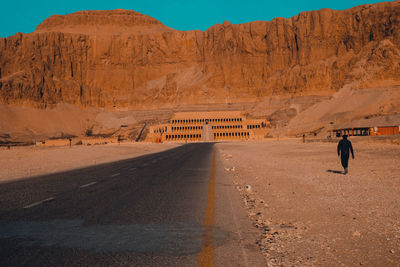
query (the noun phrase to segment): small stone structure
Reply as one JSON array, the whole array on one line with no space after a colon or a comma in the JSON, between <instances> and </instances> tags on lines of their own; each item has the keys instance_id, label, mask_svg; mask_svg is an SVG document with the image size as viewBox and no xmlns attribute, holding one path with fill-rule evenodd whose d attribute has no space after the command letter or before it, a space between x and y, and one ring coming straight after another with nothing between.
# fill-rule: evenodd
<instances>
[{"instance_id":1,"label":"small stone structure","mask_svg":"<svg viewBox=\"0 0 400 267\"><path fill-rule=\"evenodd\" d=\"M268 128L269 122L264 119L248 119L239 111L214 111L212 112L181 112L174 114L174 115L168 124L153 125L148 128L150 132L147 138L148 141L161 140L162 142L175 141L195 142L206 141L235 140L262 139L268 132Z\"/></svg>"}]
</instances>

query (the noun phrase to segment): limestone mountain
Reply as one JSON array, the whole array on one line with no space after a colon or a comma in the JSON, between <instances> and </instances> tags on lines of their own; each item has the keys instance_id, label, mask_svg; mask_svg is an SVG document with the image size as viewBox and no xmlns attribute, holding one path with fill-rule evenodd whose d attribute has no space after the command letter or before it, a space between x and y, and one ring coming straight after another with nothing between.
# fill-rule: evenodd
<instances>
[{"instance_id":1,"label":"limestone mountain","mask_svg":"<svg viewBox=\"0 0 400 267\"><path fill-rule=\"evenodd\" d=\"M172 107L184 103L188 104L223 103L227 102L238 103L274 95L306 95L321 94L330 95L349 83L356 88L363 88L382 83L400 80L400 1L395 1L355 7L341 12L328 9L301 13L289 19L276 18L271 21L259 21L236 25L227 22L215 25L207 30L179 31L170 28L153 18L129 10L97 11L84 11L62 16L52 16L39 25L34 33L26 34L19 33L7 38L0 38L0 102L7 104L28 105L36 107L45 107L60 103L67 103L85 107L148 108Z\"/></svg>"}]
</instances>

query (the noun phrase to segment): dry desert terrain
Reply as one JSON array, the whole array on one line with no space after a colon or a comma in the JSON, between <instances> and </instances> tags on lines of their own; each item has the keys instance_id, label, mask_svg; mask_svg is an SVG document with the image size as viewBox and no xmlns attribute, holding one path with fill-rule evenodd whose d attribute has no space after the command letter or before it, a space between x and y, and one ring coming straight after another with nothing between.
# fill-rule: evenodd
<instances>
[{"instance_id":1,"label":"dry desert terrain","mask_svg":"<svg viewBox=\"0 0 400 267\"><path fill-rule=\"evenodd\" d=\"M259 242L269 266L396 266L400 264L400 146L395 144L368 142L353 139L353 146L355 150L355 160L349 160L349 175L341 175L342 167L336 153L336 142L309 142L303 143L299 140L291 140L250 143L222 143L217 145L225 162L225 170L231 174L231 178L243 198L249 216L262 233Z\"/></svg>"},{"instance_id":2,"label":"dry desert terrain","mask_svg":"<svg viewBox=\"0 0 400 267\"><path fill-rule=\"evenodd\" d=\"M216 168L224 168L243 199L245 208L254 226L260 230L259 244L268 266L340 266L397 266L400 261L400 152L400 146L392 142L377 142L362 138L351 138L355 152L355 160L349 159L349 175L343 175L339 159L336 154L336 141L328 142L310 142L302 143L300 139L273 140L254 142L218 142L215 146L225 165ZM0 181L4 182L19 178L55 172L129 158L173 148L181 144L109 144L100 146L46 147L21 147L0 150Z\"/></svg>"}]
</instances>

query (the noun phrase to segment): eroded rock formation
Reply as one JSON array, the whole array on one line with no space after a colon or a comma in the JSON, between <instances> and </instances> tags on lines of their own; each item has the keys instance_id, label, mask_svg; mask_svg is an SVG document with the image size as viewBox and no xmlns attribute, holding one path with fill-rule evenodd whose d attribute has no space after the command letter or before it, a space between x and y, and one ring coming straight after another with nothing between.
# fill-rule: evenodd
<instances>
[{"instance_id":1,"label":"eroded rock formation","mask_svg":"<svg viewBox=\"0 0 400 267\"><path fill-rule=\"evenodd\" d=\"M0 39L0 102L12 104L25 104L42 107L64 102L80 106L146 108L170 107L182 103L193 104L210 103L243 102L272 95L305 95L337 90L350 82L359 87L366 87L370 84L382 81L400 79L400 1L355 7L344 11L322 10L302 13L289 19L277 18L269 22L259 21L237 25L227 22L213 26L206 31L179 31L169 28L152 18L133 11L120 10L108 11L85 11L63 16L52 16L39 25L35 32Z\"/></svg>"}]
</instances>

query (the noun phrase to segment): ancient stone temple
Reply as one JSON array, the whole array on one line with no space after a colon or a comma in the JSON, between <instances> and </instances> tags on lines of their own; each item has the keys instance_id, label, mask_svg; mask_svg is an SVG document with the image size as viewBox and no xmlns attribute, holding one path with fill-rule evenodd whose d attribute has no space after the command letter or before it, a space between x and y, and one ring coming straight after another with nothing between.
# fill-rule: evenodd
<instances>
[{"instance_id":1,"label":"ancient stone temple","mask_svg":"<svg viewBox=\"0 0 400 267\"><path fill-rule=\"evenodd\" d=\"M190 142L230 140L236 140L259 139L264 138L268 132L269 122L263 119L248 119L239 111L214 111L212 112L181 112L174 115L168 124L163 124L150 126L150 132L147 139L149 141L169 142L170 141Z\"/></svg>"}]
</instances>

